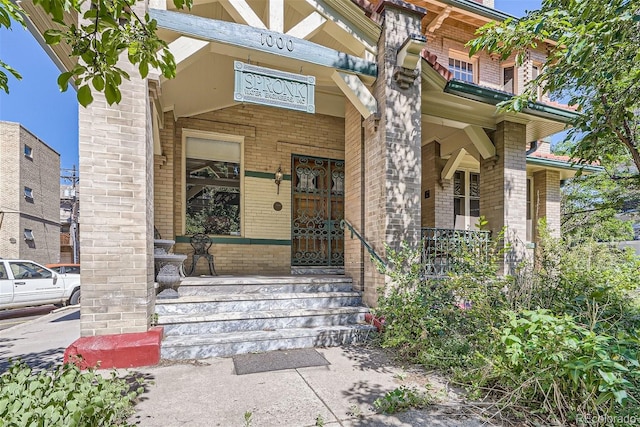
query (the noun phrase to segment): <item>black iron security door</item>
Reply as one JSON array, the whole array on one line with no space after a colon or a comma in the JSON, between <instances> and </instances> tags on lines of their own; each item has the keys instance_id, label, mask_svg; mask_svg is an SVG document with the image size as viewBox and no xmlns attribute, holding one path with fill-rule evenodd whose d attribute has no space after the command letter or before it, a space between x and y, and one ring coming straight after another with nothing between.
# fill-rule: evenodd
<instances>
[{"instance_id":1,"label":"black iron security door","mask_svg":"<svg viewBox=\"0 0 640 427\"><path fill-rule=\"evenodd\" d=\"M344 216L344 161L306 156L292 155L292 266L344 266L344 234L339 225Z\"/></svg>"}]
</instances>

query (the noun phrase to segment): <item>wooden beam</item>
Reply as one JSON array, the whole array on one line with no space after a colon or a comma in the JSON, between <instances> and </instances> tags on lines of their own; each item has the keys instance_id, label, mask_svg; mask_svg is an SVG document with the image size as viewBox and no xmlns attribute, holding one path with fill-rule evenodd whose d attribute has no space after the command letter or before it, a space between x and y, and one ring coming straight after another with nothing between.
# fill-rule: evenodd
<instances>
[{"instance_id":1,"label":"wooden beam","mask_svg":"<svg viewBox=\"0 0 640 427\"><path fill-rule=\"evenodd\" d=\"M355 75L334 71L332 78L337 85L365 119L377 112L377 104L375 98L361 80Z\"/></svg>"},{"instance_id":2,"label":"wooden beam","mask_svg":"<svg viewBox=\"0 0 640 427\"><path fill-rule=\"evenodd\" d=\"M169 44L169 49L173 55L175 60L177 69L182 68L186 65L185 61L190 58L191 58L197 53L204 50L209 44L209 42L189 37L182 36Z\"/></svg>"},{"instance_id":3,"label":"wooden beam","mask_svg":"<svg viewBox=\"0 0 640 427\"><path fill-rule=\"evenodd\" d=\"M441 173L441 178L445 180L450 180L455 172L462 161L467 152L464 148L460 148L455 152L451 155Z\"/></svg>"},{"instance_id":4,"label":"wooden beam","mask_svg":"<svg viewBox=\"0 0 640 427\"><path fill-rule=\"evenodd\" d=\"M269 29L280 33L284 33L284 0L269 0Z\"/></svg>"},{"instance_id":5,"label":"wooden beam","mask_svg":"<svg viewBox=\"0 0 640 427\"><path fill-rule=\"evenodd\" d=\"M356 74L377 77L377 64L309 41L288 36L288 35L234 23L210 19L178 12L150 9L149 16L157 21L158 27L204 40L222 43L268 53L322 66L351 72Z\"/></svg>"},{"instance_id":6,"label":"wooden beam","mask_svg":"<svg viewBox=\"0 0 640 427\"><path fill-rule=\"evenodd\" d=\"M324 24L327 20L323 16L316 12L313 12L288 31L286 34L292 37L303 39L309 39L319 32Z\"/></svg>"},{"instance_id":7,"label":"wooden beam","mask_svg":"<svg viewBox=\"0 0 640 427\"><path fill-rule=\"evenodd\" d=\"M261 19L257 15L245 0L218 0L223 7L232 17L237 22L243 23L256 28L266 29L266 27Z\"/></svg>"},{"instance_id":8,"label":"wooden beam","mask_svg":"<svg viewBox=\"0 0 640 427\"><path fill-rule=\"evenodd\" d=\"M426 39L423 35L411 34L405 41L398 51L396 60L398 66L408 69L415 70L421 57L421 52L426 43Z\"/></svg>"},{"instance_id":9,"label":"wooden beam","mask_svg":"<svg viewBox=\"0 0 640 427\"><path fill-rule=\"evenodd\" d=\"M450 14L452 10L452 6L448 6L440 12L434 19L430 21L426 28L426 32L433 33L440 28L444 21Z\"/></svg>"},{"instance_id":10,"label":"wooden beam","mask_svg":"<svg viewBox=\"0 0 640 427\"><path fill-rule=\"evenodd\" d=\"M476 126L471 125L463 129L482 157L485 159L490 158L495 156L495 146L489 138L483 128Z\"/></svg>"}]
</instances>

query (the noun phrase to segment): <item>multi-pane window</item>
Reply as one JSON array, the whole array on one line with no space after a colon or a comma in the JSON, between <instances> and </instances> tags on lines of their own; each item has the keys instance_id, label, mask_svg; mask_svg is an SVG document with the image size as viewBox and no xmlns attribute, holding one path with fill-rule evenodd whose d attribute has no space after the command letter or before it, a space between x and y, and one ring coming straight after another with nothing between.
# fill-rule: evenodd
<instances>
[{"instance_id":1,"label":"multi-pane window","mask_svg":"<svg viewBox=\"0 0 640 427\"><path fill-rule=\"evenodd\" d=\"M512 64L512 66L505 67L502 69L503 73L503 90L510 93L515 94L517 89L515 80L516 76L515 68Z\"/></svg>"},{"instance_id":2,"label":"multi-pane window","mask_svg":"<svg viewBox=\"0 0 640 427\"><path fill-rule=\"evenodd\" d=\"M186 137L186 234L191 235L199 233L222 235L239 235L241 230L240 206L241 198L240 190L241 178L241 144L236 142L190 137Z\"/></svg>"},{"instance_id":3,"label":"multi-pane window","mask_svg":"<svg viewBox=\"0 0 640 427\"><path fill-rule=\"evenodd\" d=\"M453 75L455 79L473 83L475 82L474 65L472 62L468 62L457 58L449 58L449 70Z\"/></svg>"},{"instance_id":4,"label":"multi-pane window","mask_svg":"<svg viewBox=\"0 0 640 427\"><path fill-rule=\"evenodd\" d=\"M480 177L479 173L464 171L456 171L453 178L454 188L454 223L457 228L469 228L476 222L476 218L480 217Z\"/></svg>"},{"instance_id":5,"label":"multi-pane window","mask_svg":"<svg viewBox=\"0 0 640 427\"><path fill-rule=\"evenodd\" d=\"M33 152L32 147L29 146L25 144L24 149L24 153L25 157L32 159L33 157Z\"/></svg>"}]
</instances>

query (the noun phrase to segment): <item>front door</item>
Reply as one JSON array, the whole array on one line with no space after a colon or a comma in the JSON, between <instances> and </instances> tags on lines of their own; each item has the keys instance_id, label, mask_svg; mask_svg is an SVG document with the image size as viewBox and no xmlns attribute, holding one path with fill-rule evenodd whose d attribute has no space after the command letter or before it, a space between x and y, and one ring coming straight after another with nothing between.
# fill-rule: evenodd
<instances>
[{"instance_id":1,"label":"front door","mask_svg":"<svg viewBox=\"0 0 640 427\"><path fill-rule=\"evenodd\" d=\"M306 156L292 155L292 266L344 266L344 234L339 224L344 215L344 161Z\"/></svg>"}]
</instances>

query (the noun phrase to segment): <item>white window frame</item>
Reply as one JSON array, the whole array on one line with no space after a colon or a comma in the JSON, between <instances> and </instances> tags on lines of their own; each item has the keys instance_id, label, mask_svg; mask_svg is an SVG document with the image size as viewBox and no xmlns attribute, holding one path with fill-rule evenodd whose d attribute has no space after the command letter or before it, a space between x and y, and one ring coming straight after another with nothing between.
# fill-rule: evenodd
<instances>
[{"instance_id":1,"label":"white window frame","mask_svg":"<svg viewBox=\"0 0 640 427\"><path fill-rule=\"evenodd\" d=\"M30 146L26 144L24 146L24 156L29 159L33 159L33 148Z\"/></svg>"},{"instance_id":2,"label":"white window frame","mask_svg":"<svg viewBox=\"0 0 640 427\"><path fill-rule=\"evenodd\" d=\"M527 228L526 233L526 241L531 243L534 239L534 225L536 221L535 214L535 197L534 182L534 178L528 175L527 179L527 183L526 192L527 196L526 221Z\"/></svg>"},{"instance_id":3,"label":"white window frame","mask_svg":"<svg viewBox=\"0 0 640 427\"><path fill-rule=\"evenodd\" d=\"M447 69L453 73L449 68L450 66L449 61L453 59L467 63L472 65L473 70L472 71L473 79L470 83L478 84L479 80L479 76L478 57L476 56L469 57L469 55L463 52L451 50L449 52L449 56L447 60ZM467 81L466 79L461 81Z\"/></svg>"},{"instance_id":4,"label":"white window frame","mask_svg":"<svg viewBox=\"0 0 640 427\"><path fill-rule=\"evenodd\" d=\"M240 229L240 235L236 236L224 235L224 237L243 237L245 234L245 224L244 199L245 195L244 182L244 136L214 132L203 131L184 128L182 130L182 148L181 152L182 156L181 163L182 170L181 189L182 189L181 204L182 225L181 232L182 236L186 234L186 166L187 138L192 138L209 139L213 141L234 142L240 145Z\"/></svg>"},{"instance_id":5,"label":"white window frame","mask_svg":"<svg viewBox=\"0 0 640 427\"><path fill-rule=\"evenodd\" d=\"M537 73L538 77L542 71L542 68L543 64L539 62L532 62L531 67L531 81L533 81L537 76L535 78L534 75L534 69L538 69ZM542 86L538 85L536 88L537 95L537 99L541 101L543 93Z\"/></svg>"},{"instance_id":6,"label":"white window frame","mask_svg":"<svg viewBox=\"0 0 640 427\"><path fill-rule=\"evenodd\" d=\"M517 95L518 93L518 68L515 63L506 63L501 65L501 74L500 76L501 80L501 84L503 91L508 92L505 88L506 83L504 80L504 73L505 69L509 68L513 68L514 72L513 83L513 90L512 94Z\"/></svg>"},{"instance_id":7,"label":"white window frame","mask_svg":"<svg viewBox=\"0 0 640 427\"><path fill-rule=\"evenodd\" d=\"M476 174L480 175L480 171L479 170L464 168L457 168L454 174L459 172L464 173L464 186L465 184L464 192L464 196L456 196L454 191L453 198L459 198L464 200L464 214L465 220L464 229L475 230L476 228L477 219L472 218L480 218L470 216L470 212L471 210L470 205L472 199L470 193L470 174ZM454 228L460 228L455 226L456 225L455 208L455 204L453 211L454 217ZM481 194L478 200L481 200L482 196Z\"/></svg>"},{"instance_id":8,"label":"white window frame","mask_svg":"<svg viewBox=\"0 0 640 427\"><path fill-rule=\"evenodd\" d=\"M26 241L34 241L35 239L32 229L24 229L24 237Z\"/></svg>"},{"instance_id":9,"label":"white window frame","mask_svg":"<svg viewBox=\"0 0 640 427\"><path fill-rule=\"evenodd\" d=\"M25 198L30 200L34 200L33 189L32 189L29 187L25 186L24 189L24 196Z\"/></svg>"}]
</instances>

